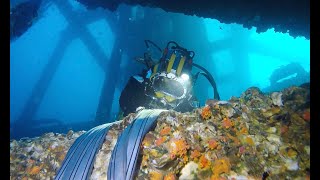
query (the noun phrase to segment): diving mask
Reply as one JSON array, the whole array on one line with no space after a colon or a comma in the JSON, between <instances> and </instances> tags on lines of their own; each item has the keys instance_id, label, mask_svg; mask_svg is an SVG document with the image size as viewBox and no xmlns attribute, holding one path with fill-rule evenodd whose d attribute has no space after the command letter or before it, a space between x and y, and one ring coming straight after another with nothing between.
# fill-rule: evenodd
<instances>
[{"instance_id":1,"label":"diving mask","mask_svg":"<svg viewBox=\"0 0 320 180\"><path fill-rule=\"evenodd\" d=\"M167 103L171 103L176 100L179 100L184 99L189 91L191 83L190 82L187 74L184 74L179 77L178 77L173 73L167 73L163 72L157 74L152 78L151 83L155 93L155 96L159 99L164 99Z\"/></svg>"}]
</instances>

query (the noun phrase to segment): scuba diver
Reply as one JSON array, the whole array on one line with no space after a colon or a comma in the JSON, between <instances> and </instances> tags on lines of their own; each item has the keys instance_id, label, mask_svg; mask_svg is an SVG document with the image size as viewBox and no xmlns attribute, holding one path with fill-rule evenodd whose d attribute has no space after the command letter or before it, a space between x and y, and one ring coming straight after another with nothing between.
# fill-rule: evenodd
<instances>
[{"instance_id":1,"label":"scuba diver","mask_svg":"<svg viewBox=\"0 0 320 180\"><path fill-rule=\"evenodd\" d=\"M173 41L168 42L163 51L153 42L149 40L144 40L148 51L144 53L144 57L135 58L137 61L146 65L147 69L144 69L140 75L131 76L122 92L120 96L119 104L124 116L128 115L130 113L135 112L138 107L144 107L150 109L154 109L158 108L163 109L172 109L176 111L183 112L191 111L195 108L199 107L199 103L193 92L193 88L197 79L200 74L207 78L214 90L214 99L220 100L219 94L217 90L216 84L211 74L203 67L193 62L193 60L195 53L182 47ZM154 60L152 50L154 48L162 54L159 60ZM203 71L191 74L192 67L195 67Z\"/></svg>"}]
</instances>

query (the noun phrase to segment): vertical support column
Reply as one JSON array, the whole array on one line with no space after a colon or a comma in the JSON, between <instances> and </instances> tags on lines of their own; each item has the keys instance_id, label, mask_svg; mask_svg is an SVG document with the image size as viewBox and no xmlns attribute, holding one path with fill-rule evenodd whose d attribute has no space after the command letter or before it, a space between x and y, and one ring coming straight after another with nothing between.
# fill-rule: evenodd
<instances>
[{"instance_id":1,"label":"vertical support column","mask_svg":"<svg viewBox=\"0 0 320 180\"><path fill-rule=\"evenodd\" d=\"M231 38L228 44L230 44L230 51L233 61L235 71L233 73L232 82L229 82L233 84L237 84L237 90L232 94L240 94L248 88L250 87L250 83L251 79L250 74L249 53L249 49L248 44L250 40L249 32L242 30L242 31L231 32ZM236 39L237 43L233 43ZM242 83L237 83L240 82Z\"/></svg>"},{"instance_id":2,"label":"vertical support column","mask_svg":"<svg viewBox=\"0 0 320 180\"><path fill-rule=\"evenodd\" d=\"M60 64L66 48L69 44L74 38L73 34L69 32L70 28L66 28L61 34L60 38L57 45L48 61L47 65L43 69L40 78L36 83L20 115L17 120L13 123L12 134L17 133L14 131L18 130L20 135L24 133L21 131L27 131L28 129L27 127L32 125L32 121L46 92Z\"/></svg>"},{"instance_id":3,"label":"vertical support column","mask_svg":"<svg viewBox=\"0 0 320 180\"><path fill-rule=\"evenodd\" d=\"M119 50L120 48L120 39L116 38L113 50L111 55L110 58L106 73L105 72L105 77L99 101L99 103L96 114L95 121L100 124L105 123L113 122L114 120L115 119L111 119L110 114L112 107L112 103L114 98L114 94L119 75L120 70L121 58L121 54Z\"/></svg>"},{"instance_id":4,"label":"vertical support column","mask_svg":"<svg viewBox=\"0 0 320 180\"><path fill-rule=\"evenodd\" d=\"M128 20L131 11L126 7L123 8L119 8L118 10L120 14L120 19L116 22L112 24L116 27L113 27L113 31L115 35L115 41L112 53L108 64L106 70L104 82L100 97L99 104L96 113L95 121L100 124L105 123L113 122L115 120L111 116L111 111L114 97L115 89L118 83L117 84L120 74L121 54L120 50L122 46L127 47L129 43L128 39L122 38L127 36L129 30L133 29L129 27Z\"/></svg>"}]
</instances>

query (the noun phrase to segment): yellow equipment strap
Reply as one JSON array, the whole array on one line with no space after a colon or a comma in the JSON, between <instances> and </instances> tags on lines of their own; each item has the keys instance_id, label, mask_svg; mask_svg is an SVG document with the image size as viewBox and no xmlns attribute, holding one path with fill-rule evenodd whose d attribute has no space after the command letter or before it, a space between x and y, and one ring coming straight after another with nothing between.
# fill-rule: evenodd
<instances>
[{"instance_id":1,"label":"yellow equipment strap","mask_svg":"<svg viewBox=\"0 0 320 180\"><path fill-rule=\"evenodd\" d=\"M165 96L162 92L157 91L156 93L155 91L155 94L157 98L161 98Z\"/></svg>"},{"instance_id":2,"label":"yellow equipment strap","mask_svg":"<svg viewBox=\"0 0 320 180\"><path fill-rule=\"evenodd\" d=\"M167 69L167 73L170 73L174 62L176 57L176 54L173 53L170 58L169 63Z\"/></svg>"},{"instance_id":3,"label":"yellow equipment strap","mask_svg":"<svg viewBox=\"0 0 320 180\"><path fill-rule=\"evenodd\" d=\"M181 72L185 62L186 57L184 56L183 56L180 61L177 69L177 76L180 76Z\"/></svg>"},{"instance_id":4,"label":"yellow equipment strap","mask_svg":"<svg viewBox=\"0 0 320 180\"><path fill-rule=\"evenodd\" d=\"M151 78L157 73L158 65L160 64L156 64L153 69L152 75L149 77Z\"/></svg>"}]
</instances>

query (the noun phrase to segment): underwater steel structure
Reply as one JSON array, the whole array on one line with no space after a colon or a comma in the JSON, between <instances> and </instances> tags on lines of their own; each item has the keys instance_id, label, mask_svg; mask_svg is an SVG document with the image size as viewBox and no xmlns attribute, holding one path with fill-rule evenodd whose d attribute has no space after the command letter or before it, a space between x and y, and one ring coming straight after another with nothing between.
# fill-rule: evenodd
<instances>
[{"instance_id":1,"label":"underwater steel structure","mask_svg":"<svg viewBox=\"0 0 320 180\"><path fill-rule=\"evenodd\" d=\"M130 24L126 23L130 15L130 11L121 11L121 15L118 20L117 14L110 11L103 11L107 16L101 16L102 9L98 10L86 11L85 19L82 12L78 12L74 11L71 5L68 1L60 0L53 0L55 4L68 23L67 28L61 32L61 36L52 54L49 58L48 63L41 73L39 80L34 87L32 92L25 105L19 117L14 123L12 127L12 133L15 134L15 129L20 129L19 135L24 133L20 130L30 131L27 127L31 124L45 94L61 62L63 54L71 41L76 38L80 38L86 46L100 68L105 72L103 85L100 96L98 107L96 111L95 124L91 124L88 128L104 123L112 122L111 114L112 104L114 98L115 90L119 84L119 79L115 74L121 71L121 59L123 51L127 53L129 57L133 57L132 51L136 52L139 48L136 44L140 38L132 39L132 33L139 36L154 37L151 35L162 31L158 29L152 29L151 32L146 29L141 31L141 24L137 22ZM201 36L202 43L210 45L206 48L213 47L215 53L221 50L229 50L232 56L236 59L235 63L237 67L245 67L248 51L253 51L265 55L269 55L286 58L278 49L270 47L267 48L251 39L247 39L252 44L256 44L255 49L249 50L242 46L244 42L233 43L234 38L231 33L230 37L220 40L212 42L204 42L207 38ZM115 39L112 52L109 61L102 49L85 26L100 19L105 19L109 23ZM223 81L237 81L243 79L247 79L248 75L248 71L243 68L236 68L238 72L241 76L228 79L223 79ZM89 5L85 0L78 0L92 7L103 6L109 8L107 3L116 3L113 1L99 1L100 3L91 0ZM178 23L174 25L173 29L178 30L185 25ZM154 21L153 17L146 16L144 21L150 22ZM121 2L129 4L133 4L126 1L118 1L117 5L110 10L114 10ZM207 60L210 55L197 57L197 59ZM181 7L186 6L194 1L186 2ZM188 35L178 34L178 39ZM242 53L237 53L239 47L243 49ZM173 19L174 22L180 22L179 19ZM129 46L136 49L127 49ZM154 5L150 4L148 6L154 7ZM181 12L179 11L171 10L174 12ZM309 6L307 10L309 14ZM201 11L199 9L194 12ZM200 28L198 32L202 32ZM169 34L168 38L172 37ZM145 5L143 2L141 5ZM206 33L200 33L201 35Z\"/></svg>"},{"instance_id":2,"label":"underwater steel structure","mask_svg":"<svg viewBox=\"0 0 320 180\"><path fill-rule=\"evenodd\" d=\"M117 61L107 61L107 57L98 43L86 27L86 25L101 19L106 18L107 22L111 24L112 31L115 35L118 34L115 23L116 23L114 16L101 17L101 14L91 11L86 14L86 18L83 18L80 13L74 11L68 1L60 0L53 1L68 23L67 28L61 32L61 35L57 45L42 72L23 108L23 109L18 118L12 125L11 130L11 136L16 137L18 129L20 134L30 134L30 126L34 125L33 123L35 115L52 80L60 64L66 49L74 38L80 38L86 46L98 65L105 72L105 79L103 84L103 88L101 92L97 113L96 120L96 124L91 124L90 127L103 123L108 122L106 118L108 118L110 113L112 103L117 79L117 76L114 76L114 71L117 71L121 62L121 55L118 50L114 50L110 58L117 58ZM114 49L119 49L119 45L120 39L115 38ZM64 127L58 127L62 129Z\"/></svg>"},{"instance_id":3,"label":"underwater steel structure","mask_svg":"<svg viewBox=\"0 0 320 180\"><path fill-rule=\"evenodd\" d=\"M270 28L274 28L276 32L281 32L286 33L288 30L290 35L294 37L299 36L303 36L309 39L310 37L310 0L247 0L243 1L235 0L187 0L183 1L175 0L143 0L145 1L137 0L76 0L91 8L102 7L114 11L117 9L120 4L137 5L156 8L160 8L168 12L182 13L188 15L195 15L199 17L212 18L216 19L223 23L234 23L241 24L245 27L249 28L253 26L257 27L257 32L264 32Z\"/></svg>"},{"instance_id":4,"label":"underwater steel structure","mask_svg":"<svg viewBox=\"0 0 320 180\"><path fill-rule=\"evenodd\" d=\"M187 0L183 1L173 0L146 0L142 1L138 0L76 0L90 8L102 7L114 11L117 9L120 4L138 5L155 8L160 8L168 12L182 13L188 15L195 15L199 17L210 18L216 19L223 23L234 23L241 24L245 27L250 28L254 25L257 29L257 32L265 32L267 29L274 28L276 32L288 32L292 37L303 36L310 40L310 0L248 0L244 1L232 0L226 0L222 1L218 0ZM13 38L18 37L28 29L32 23L32 19L38 17L37 10L40 4L38 3L44 0L28 1L15 6L11 9L10 20L10 24L11 28L10 33L10 39ZM21 20L18 18L20 13L27 15Z\"/></svg>"}]
</instances>

